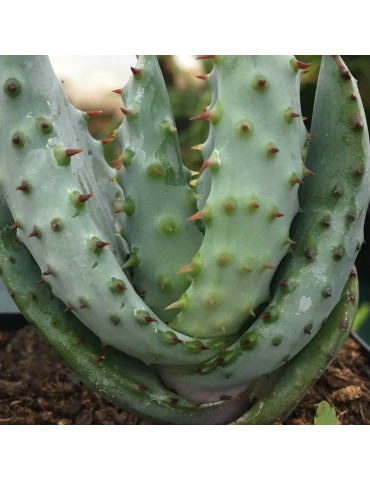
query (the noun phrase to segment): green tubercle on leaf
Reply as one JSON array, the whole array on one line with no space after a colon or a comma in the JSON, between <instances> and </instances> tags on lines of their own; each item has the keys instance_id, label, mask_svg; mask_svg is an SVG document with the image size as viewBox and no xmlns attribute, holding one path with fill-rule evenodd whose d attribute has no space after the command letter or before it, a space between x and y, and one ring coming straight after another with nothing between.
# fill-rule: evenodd
<instances>
[{"instance_id":1,"label":"green tubercle on leaf","mask_svg":"<svg viewBox=\"0 0 370 480\"><path fill-rule=\"evenodd\" d=\"M222 117L223 113L223 109L222 105L220 101L217 101L210 112L209 111L210 117L209 115L209 120L212 125L214 125L218 124Z\"/></svg>"},{"instance_id":2,"label":"green tubercle on leaf","mask_svg":"<svg viewBox=\"0 0 370 480\"><path fill-rule=\"evenodd\" d=\"M17 131L12 135L11 142L14 148L18 149L22 149L24 147L26 140L26 136L23 132Z\"/></svg>"},{"instance_id":3,"label":"green tubercle on leaf","mask_svg":"<svg viewBox=\"0 0 370 480\"><path fill-rule=\"evenodd\" d=\"M162 134L166 137L173 135L177 130L176 126L169 120L162 120L160 123L160 130Z\"/></svg>"},{"instance_id":4,"label":"green tubercle on leaf","mask_svg":"<svg viewBox=\"0 0 370 480\"><path fill-rule=\"evenodd\" d=\"M49 119L45 117L37 117L35 120L35 124L37 131L43 135L47 135L51 133L53 130L53 125L50 119Z\"/></svg>"},{"instance_id":5,"label":"green tubercle on leaf","mask_svg":"<svg viewBox=\"0 0 370 480\"><path fill-rule=\"evenodd\" d=\"M252 83L252 87L256 90L260 92L264 92L267 90L268 86L268 82L265 76L261 75L256 75L258 76L255 76Z\"/></svg>"},{"instance_id":6,"label":"green tubercle on leaf","mask_svg":"<svg viewBox=\"0 0 370 480\"><path fill-rule=\"evenodd\" d=\"M304 333L310 335L311 335L313 327L314 326L313 323L308 323L304 328Z\"/></svg>"},{"instance_id":7,"label":"green tubercle on leaf","mask_svg":"<svg viewBox=\"0 0 370 480\"><path fill-rule=\"evenodd\" d=\"M276 322L279 318L279 314L278 310L275 306L271 305L261 314L260 318L263 320L264 323L268 324Z\"/></svg>"},{"instance_id":8,"label":"green tubercle on leaf","mask_svg":"<svg viewBox=\"0 0 370 480\"><path fill-rule=\"evenodd\" d=\"M164 174L164 169L161 163L157 162L150 164L147 168L147 173L149 177L156 180L156 179L160 179L163 178Z\"/></svg>"},{"instance_id":9,"label":"green tubercle on leaf","mask_svg":"<svg viewBox=\"0 0 370 480\"><path fill-rule=\"evenodd\" d=\"M136 208L135 201L132 196L128 196L124 199L123 204L123 210L126 214L126 215L130 217L134 215L135 213Z\"/></svg>"},{"instance_id":10,"label":"green tubercle on leaf","mask_svg":"<svg viewBox=\"0 0 370 480\"><path fill-rule=\"evenodd\" d=\"M228 215L232 215L236 212L237 206L237 201L236 199L232 197L228 197L227 199L223 201L222 207L224 212Z\"/></svg>"},{"instance_id":11,"label":"green tubercle on leaf","mask_svg":"<svg viewBox=\"0 0 370 480\"><path fill-rule=\"evenodd\" d=\"M14 98L16 97L21 93L22 89L21 83L16 78L12 77L10 78L9 78L4 82L3 89L6 94L11 97Z\"/></svg>"},{"instance_id":12,"label":"green tubercle on leaf","mask_svg":"<svg viewBox=\"0 0 370 480\"><path fill-rule=\"evenodd\" d=\"M213 216L212 210L210 206L207 204L206 204L203 209L202 212L202 217L204 221L208 226L212 224Z\"/></svg>"},{"instance_id":13,"label":"green tubercle on leaf","mask_svg":"<svg viewBox=\"0 0 370 480\"><path fill-rule=\"evenodd\" d=\"M123 151L122 156L122 163L126 168L130 166L135 155L135 152L129 148L127 148Z\"/></svg>"},{"instance_id":14,"label":"green tubercle on leaf","mask_svg":"<svg viewBox=\"0 0 370 480\"><path fill-rule=\"evenodd\" d=\"M171 237L175 235L179 230L179 226L178 222L174 217L170 215L167 215L160 218L157 223L157 228L159 232L160 233L165 237Z\"/></svg>"},{"instance_id":15,"label":"green tubercle on leaf","mask_svg":"<svg viewBox=\"0 0 370 480\"><path fill-rule=\"evenodd\" d=\"M134 312L134 316L139 323L143 325L147 325L147 326L153 323L157 323L157 321L148 311L141 309L136 309Z\"/></svg>"},{"instance_id":16,"label":"green tubercle on leaf","mask_svg":"<svg viewBox=\"0 0 370 480\"><path fill-rule=\"evenodd\" d=\"M238 136L242 138L247 138L251 136L254 128L252 122L248 119L245 119L238 121L236 125L235 126L235 130Z\"/></svg>"},{"instance_id":17,"label":"green tubercle on leaf","mask_svg":"<svg viewBox=\"0 0 370 480\"><path fill-rule=\"evenodd\" d=\"M116 316L117 315L113 315L109 317L110 322L115 326L119 325L121 322L121 321L120 317Z\"/></svg>"},{"instance_id":18,"label":"green tubercle on leaf","mask_svg":"<svg viewBox=\"0 0 370 480\"><path fill-rule=\"evenodd\" d=\"M31 193L32 189L32 186L30 182L26 180L22 180L18 186L16 188L17 191L20 191L26 194L27 194Z\"/></svg>"},{"instance_id":19,"label":"green tubercle on leaf","mask_svg":"<svg viewBox=\"0 0 370 480\"><path fill-rule=\"evenodd\" d=\"M109 288L113 294L122 294L125 292L126 288L126 287L123 280L119 279L115 278L117 277L112 277L111 279Z\"/></svg>"},{"instance_id":20,"label":"green tubercle on leaf","mask_svg":"<svg viewBox=\"0 0 370 480\"><path fill-rule=\"evenodd\" d=\"M202 257L201 252L198 252L193 258L191 261L192 273L193 277L196 278L201 273L202 267Z\"/></svg>"},{"instance_id":21,"label":"green tubercle on leaf","mask_svg":"<svg viewBox=\"0 0 370 480\"><path fill-rule=\"evenodd\" d=\"M51 229L55 232L60 232L63 228L63 223L61 219L59 218L55 218L51 220L50 225Z\"/></svg>"},{"instance_id":22,"label":"green tubercle on leaf","mask_svg":"<svg viewBox=\"0 0 370 480\"><path fill-rule=\"evenodd\" d=\"M258 345L259 337L258 333L255 331L248 331L240 337L240 346L242 350L252 350Z\"/></svg>"},{"instance_id":23,"label":"green tubercle on leaf","mask_svg":"<svg viewBox=\"0 0 370 480\"><path fill-rule=\"evenodd\" d=\"M301 117L301 115L297 113L294 112L292 107L289 107L285 109L284 113L284 117L285 121L289 124L293 124L292 123L295 118Z\"/></svg>"},{"instance_id":24,"label":"green tubercle on leaf","mask_svg":"<svg viewBox=\"0 0 370 480\"><path fill-rule=\"evenodd\" d=\"M253 272L255 261L252 257L247 257L241 261L239 265L238 270L241 275L249 274L249 273Z\"/></svg>"},{"instance_id":25,"label":"green tubercle on leaf","mask_svg":"<svg viewBox=\"0 0 370 480\"><path fill-rule=\"evenodd\" d=\"M157 330L156 332L159 338L160 338L166 343L170 345L176 345L183 342L179 339L175 333L169 330Z\"/></svg>"},{"instance_id":26,"label":"green tubercle on leaf","mask_svg":"<svg viewBox=\"0 0 370 480\"><path fill-rule=\"evenodd\" d=\"M266 157L271 159L276 158L278 151L279 153L279 149L277 146L274 142L270 142L266 145L265 150Z\"/></svg>"},{"instance_id":27,"label":"green tubercle on leaf","mask_svg":"<svg viewBox=\"0 0 370 480\"><path fill-rule=\"evenodd\" d=\"M192 341L187 341L183 343L184 347L185 347L192 352L196 353L199 352L210 349L206 345L199 340L194 340Z\"/></svg>"},{"instance_id":28,"label":"green tubercle on leaf","mask_svg":"<svg viewBox=\"0 0 370 480\"><path fill-rule=\"evenodd\" d=\"M162 292L167 292L172 290L173 288L173 286L170 278L165 274L159 274L156 278L156 282L158 286Z\"/></svg>"},{"instance_id":29,"label":"green tubercle on leaf","mask_svg":"<svg viewBox=\"0 0 370 480\"><path fill-rule=\"evenodd\" d=\"M231 252L227 251L223 251L218 254L216 258L217 265L222 266L220 267L225 267L231 264L232 261L234 256Z\"/></svg>"},{"instance_id":30,"label":"green tubercle on leaf","mask_svg":"<svg viewBox=\"0 0 370 480\"><path fill-rule=\"evenodd\" d=\"M57 145L53 147L53 151L54 157L59 167L60 166L65 167L69 165L71 161L71 157L66 155L66 148L61 145Z\"/></svg>"},{"instance_id":31,"label":"green tubercle on leaf","mask_svg":"<svg viewBox=\"0 0 370 480\"><path fill-rule=\"evenodd\" d=\"M338 246L333 249L333 259L336 261L341 261L345 254L345 250L343 246Z\"/></svg>"},{"instance_id":32,"label":"green tubercle on leaf","mask_svg":"<svg viewBox=\"0 0 370 480\"><path fill-rule=\"evenodd\" d=\"M116 159L111 162L111 166L117 169L118 170L120 170L122 166L126 167L127 168L131 166L133 157L135 156L135 152L131 149L130 148L126 148Z\"/></svg>"},{"instance_id":33,"label":"green tubercle on leaf","mask_svg":"<svg viewBox=\"0 0 370 480\"><path fill-rule=\"evenodd\" d=\"M38 227L34 225L31 232L28 234L28 238L33 238L31 237L40 238L42 237L42 233L39 227Z\"/></svg>"},{"instance_id":34,"label":"green tubercle on leaf","mask_svg":"<svg viewBox=\"0 0 370 480\"><path fill-rule=\"evenodd\" d=\"M85 203L91 198L92 194L82 194L78 191L74 191L69 194L69 200L72 205L73 205L77 212L78 214L85 207Z\"/></svg>"},{"instance_id":35,"label":"green tubercle on leaf","mask_svg":"<svg viewBox=\"0 0 370 480\"><path fill-rule=\"evenodd\" d=\"M166 310L177 309L179 309L183 311L186 311L189 305L188 295L185 293L180 297L180 299L174 302L166 307Z\"/></svg>"},{"instance_id":36,"label":"green tubercle on leaf","mask_svg":"<svg viewBox=\"0 0 370 480\"><path fill-rule=\"evenodd\" d=\"M219 354L218 355L215 360L216 365L220 366L221 367L227 367L233 364L235 361L239 353L237 348L236 350L228 350Z\"/></svg>"},{"instance_id":37,"label":"green tubercle on leaf","mask_svg":"<svg viewBox=\"0 0 370 480\"><path fill-rule=\"evenodd\" d=\"M206 294L203 299L204 304L209 308L212 309L216 308L221 303L223 299L223 295L219 292L218 293L217 291Z\"/></svg>"},{"instance_id":38,"label":"green tubercle on leaf","mask_svg":"<svg viewBox=\"0 0 370 480\"><path fill-rule=\"evenodd\" d=\"M282 342L283 339L282 336L276 336L272 338L271 342L273 346L279 346Z\"/></svg>"},{"instance_id":39,"label":"green tubercle on leaf","mask_svg":"<svg viewBox=\"0 0 370 480\"><path fill-rule=\"evenodd\" d=\"M88 241L90 249L97 255L101 255L105 247L109 245L109 242L102 241L101 239L96 236L92 236Z\"/></svg>"}]
</instances>

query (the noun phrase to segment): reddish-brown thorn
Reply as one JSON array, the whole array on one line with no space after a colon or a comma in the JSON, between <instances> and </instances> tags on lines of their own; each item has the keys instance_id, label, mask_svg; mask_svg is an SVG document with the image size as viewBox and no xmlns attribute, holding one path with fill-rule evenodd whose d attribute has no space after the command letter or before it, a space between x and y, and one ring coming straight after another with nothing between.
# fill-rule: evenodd
<instances>
[{"instance_id":1,"label":"reddish-brown thorn","mask_svg":"<svg viewBox=\"0 0 370 480\"><path fill-rule=\"evenodd\" d=\"M72 310L73 310L73 306L70 304L69 303L64 311L64 313L66 313Z\"/></svg>"},{"instance_id":2,"label":"reddish-brown thorn","mask_svg":"<svg viewBox=\"0 0 370 480\"><path fill-rule=\"evenodd\" d=\"M245 309L245 313L254 317L256 316L254 311L252 307L248 307Z\"/></svg>"},{"instance_id":3,"label":"reddish-brown thorn","mask_svg":"<svg viewBox=\"0 0 370 480\"><path fill-rule=\"evenodd\" d=\"M216 55L201 55L196 57L197 60L208 59L215 59L216 57Z\"/></svg>"},{"instance_id":4,"label":"reddish-brown thorn","mask_svg":"<svg viewBox=\"0 0 370 480\"><path fill-rule=\"evenodd\" d=\"M145 323L152 323L157 322L157 320L149 316L145 316L143 319Z\"/></svg>"},{"instance_id":5,"label":"reddish-brown thorn","mask_svg":"<svg viewBox=\"0 0 370 480\"><path fill-rule=\"evenodd\" d=\"M195 348L196 351L203 351L208 350L211 348L203 344L200 345L197 345Z\"/></svg>"},{"instance_id":6,"label":"reddish-brown thorn","mask_svg":"<svg viewBox=\"0 0 370 480\"><path fill-rule=\"evenodd\" d=\"M254 272L252 271L254 270L249 267L243 267L243 272L250 273Z\"/></svg>"},{"instance_id":7,"label":"reddish-brown thorn","mask_svg":"<svg viewBox=\"0 0 370 480\"><path fill-rule=\"evenodd\" d=\"M309 63L305 63L298 60L297 59L296 64L297 68L300 69L306 69L308 68L313 64Z\"/></svg>"},{"instance_id":8,"label":"reddish-brown thorn","mask_svg":"<svg viewBox=\"0 0 370 480\"><path fill-rule=\"evenodd\" d=\"M123 89L121 87L120 89L116 89L111 91L113 93L115 93L121 95L123 93Z\"/></svg>"},{"instance_id":9,"label":"reddish-brown thorn","mask_svg":"<svg viewBox=\"0 0 370 480\"><path fill-rule=\"evenodd\" d=\"M192 266L193 265L189 264L177 270L177 273L184 273L191 272L192 270Z\"/></svg>"},{"instance_id":10,"label":"reddish-brown thorn","mask_svg":"<svg viewBox=\"0 0 370 480\"><path fill-rule=\"evenodd\" d=\"M103 144L107 144L112 142L113 140L114 142L114 138L104 138L106 139L102 139L101 142Z\"/></svg>"},{"instance_id":11,"label":"reddish-brown thorn","mask_svg":"<svg viewBox=\"0 0 370 480\"><path fill-rule=\"evenodd\" d=\"M304 175L307 176L316 176L316 174L314 172L307 168L305 168L304 171Z\"/></svg>"},{"instance_id":12,"label":"reddish-brown thorn","mask_svg":"<svg viewBox=\"0 0 370 480\"><path fill-rule=\"evenodd\" d=\"M250 130L250 126L246 123L242 123L239 128L241 132L246 133Z\"/></svg>"},{"instance_id":13,"label":"reddish-brown thorn","mask_svg":"<svg viewBox=\"0 0 370 480\"><path fill-rule=\"evenodd\" d=\"M28 191L29 189L29 183L26 181L22 181L21 184L16 187L16 190L23 191Z\"/></svg>"},{"instance_id":14,"label":"reddish-brown thorn","mask_svg":"<svg viewBox=\"0 0 370 480\"><path fill-rule=\"evenodd\" d=\"M364 128L364 123L359 114L357 114L353 117L352 122L352 126L354 130L363 130Z\"/></svg>"},{"instance_id":15,"label":"reddish-brown thorn","mask_svg":"<svg viewBox=\"0 0 370 480\"><path fill-rule=\"evenodd\" d=\"M199 173L201 173L206 169L210 167L213 163L211 159L209 159L205 161L202 165L200 169Z\"/></svg>"},{"instance_id":16,"label":"reddish-brown thorn","mask_svg":"<svg viewBox=\"0 0 370 480\"><path fill-rule=\"evenodd\" d=\"M121 283L117 283L116 285L115 283L114 289L118 291L118 292L122 292L126 290L126 287L122 284Z\"/></svg>"},{"instance_id":17,"label":"reddish-brown thorn","mask_svg":"<svg viewBox=\"0 0 370 480\"><path fill-rule=\"evenodd\" d=\"M122 160L120 156L119 157L112 161L111 164L111 165L116 166L121 166L122 164Z\"/></svg>"},{"instance_id":18,"label":"reddish-brown thorn","mask_svg":"<svg viewBox=\"0 0 370 480\"><path fill-rule=\"evenodd\" d=\"M82 194L78 196L78 202L83 203L84 203L90 199L93 195L94 194Z\"/></svg>"},{"instance_id":19,"label":"reddish-brown thorn","mask_svg":"<svg viewBox=\"0 0 370 480\"><path fill-rule=\"evenodd\" d=\"M116 138L118 133L117 134L117 130L113 130L107 133L106 134L107 137L111 137Z\"/></svg>"},{"instance_id":20,"label":"reddish-brown thorn","mask_svg":"<svg viewBox=\"0 0 370 480\"><path fill-rule=\"evenodd\" d=\"M201 80L207 81L209 77L207 74L196 74L195 77Z\"/></svg>"},{"instance_id":21,"label":"reddish-brown thorn","mask_svg":"<svg viewBox=\"0 0 370 480\"><path fill-rule=\"evenodd\" d=\"M38 231L35 227L30 234L29 233L28 238L37 237L41 236L40 235L39 229Z\"/></svg>"},{"instance_id":22,"label":"reddish-brown thorn","mask_svg":"<svg viewBox=\"0 0 370 480\"><path fill-rule=\"evenodd\" d=\"M272 315L270 311L267 311L263 313L260 317L262 320L266 320L271 318L272 316Z\"/></svg>"},{"instance_id":23,"label":"reddish-brown thorn","mask_svg":"<svg viewBox=\"0 0 370 480\"><path fill-rule=\"evenodd\" d=\"M20 223L16 221L16 222L9 227L12 229L14 229L21 228L21 224Z\"/></svg>"},{"instance_id":24,"label":"reddish-brown thorn","mask_svg":"<svg viewBox=\"0 0 370 480\"><path fill-rule=\"evenodd\" d=\"M299 184L299 185L303 185L305 183L297 176L291 179L292 183Z\"/></svg>"},{"instance_id":25,"label":"reddish-brown thorn","mask_svg":"<svg viewBox=\"0 0 370 480\"><path fill-rule=\"evenodd\" d=\"M44 272L42 272L42 275L47 275L45 276L49 275L52 275L53 273L51 269L50 268Z\"/></svg>"},{"instance_id":26,"label":"reddish-brown thorn","mask_svg":"<svg viewBox=\"0 0 370 480\"><path fill-rule=\"evenodd\" d=\"M122 113L126 116L130 114L131 112L131 110L129 109L127 109L123 107L120 108L120 109Z\"/></svg>"},{"instance_id":27,"label":"reddish-brown thorn","mask_svg":"<svg viewBox=\"0 0 370 480\"><path fill-rule=\"evenodd\" d=\"M264 262L264 266L263 264L264 269L275 269L276 267L276 266L268 262L266 262L265 264Z\"/></svg>"},{"instance_id":28,"label":"reddish-brown thorn","mask_svg":"<svg viewBox=\"0 0 370 480\"><path fill-rule=\"evenodd\" d=\"M100 249L105 247L107 246L111 244L108 242L100 241L96 241L95 244L95 248Z\"/></svg>"},{"instance_id":29,"label":"reddish-brown thorn","mask_svg":"<svg viewBox=\"0 0 370 480\"><path fill-rule=\"evenodd\" d=\"M279 218L284 216L285 215L277 211L273 211L271 215L272 215L273 218Z\"/></svg>"},{"instance_id":30,"label":"reddish-brown thorn","mask_svg":"<svg viewBox=\"0 0 370 480\"><path fill-rule=\"evenodd\" d=\"M349 71L345 67L341 67L340 70L341 75L344 80L349 80L351 79L351 75Z\"/></svg>"},{"instance_id":31,"label":"reddish-brown thorn","mask_svg":"<svg viewBox=\"0 0 370 480\"><path fill-rule=\"evenodd\" d=\"M286 244L293 245L297 244L295 243L297 242L293 240L288 237L286 240Z\"/></svg>"},{"instance_id":32,"label":"reddish-brown thorn","mask_svg":"<svg viewBox=\"0 0 370 480\"><path fill-rule=\"evenodd\" d=\"M84 151L84 149L67 149L65 150L65 154L67 157L71 157Z\"/></svg>"},{"instance_id":33,"label":"reddish-brown thorn","mask_svg":"<svg viewBox=\"0 0 370 480\"><path fill-rule=\"evenodd\" d=\"M44 284L45 282L42 278L36 281L37 286L38 285Z\"/></svg>"},{"instance_id":34,"label":"reddish-brown thorn","mask_svg":"<svg viewBox=\"0 0 370 480\"><path fill-rule=\"evenodd\" d=\"M197 220L202 219L203 215L202 211L199 211L187 218L188 221L193 221Z\"/></svg>"},{"instance_id":35,"label":"reddish-brown thorn","mask_svg":"<svg viewBox=\"0 0 370 480\"><path fill-rule=\"evenodd\" d=\"M192 117L189 119L190 121L205 120L209 120L211 117L211 112L209 111L205 111L207 112L202 113L197 116Z\"/></svg>"},{"instance_id":36,"label":"reddish-brown thorn","mask_svg":"<svg viewBox=\"0 0 370 480\"><path fill-rule=\"evenodd\" d=\"M92 117L98 116L102 114L104 112L102 111L88 111L87 110L86 115L91 118Z\"/></svg>"},{"instance_id":37,"label":"reddish-brown thorn","mask_svg":"<svg viewBox=\"0 0 370 480\"><path fill-rule=\"evenodd\" d=\"M134 76L136 77L140 75L142 71L142 69L137 68L133 67L130 67L131 70Z\"/></svg>"}]
</instances>

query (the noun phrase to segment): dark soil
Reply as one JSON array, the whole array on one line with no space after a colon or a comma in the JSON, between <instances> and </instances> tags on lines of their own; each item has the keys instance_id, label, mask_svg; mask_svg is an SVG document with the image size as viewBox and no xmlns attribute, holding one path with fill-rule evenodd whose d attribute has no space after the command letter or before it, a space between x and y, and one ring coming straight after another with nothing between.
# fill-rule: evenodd
<instances>
[{"instance_id":1,"label":"dark soil","mask_svg":"<svg viewBox=\"0 0 370 480\"><path fill-rule=\"evenodd\" d=\"M0 424L23 425L55 424L62 425L119 424L146 424L150 423L116 407L79 382L61 362L30 325L15 331L0 331ZM370 370L369 361L361 354L359 344L350 338L333 364L306 396L284 424L312 424L317 405L321 400L326 400L336 409L339 423L343 424L370 425Z\"/></svg>"}]
</instances>

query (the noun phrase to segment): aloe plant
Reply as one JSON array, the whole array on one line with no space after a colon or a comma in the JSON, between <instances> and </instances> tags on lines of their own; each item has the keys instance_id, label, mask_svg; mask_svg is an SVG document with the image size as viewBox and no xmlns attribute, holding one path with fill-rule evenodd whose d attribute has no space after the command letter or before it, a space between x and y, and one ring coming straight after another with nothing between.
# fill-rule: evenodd
<instances>
[{"instance_id":1,"label":"aloe plant","mask_svg":"<svg viewBox=\"0 0 370 480\"><path fill-rule=\"evenodd\" d=\"M108 166L101 143L90 136L86 127L90 114L76 110L67 100L46 56L4 56L0 58L0 166L0 271L18 307L65 361L87 384L121 407L159 423L270 423L282 419L332 360L349 333L357 309L357 280L353 265L363 240L363 225L369 198L369 135L356 82L339 56L323 57L318 83L310 134L304 126L299 97L301 72L309 66L290 56L203 56L214 60L213 72L203 76L212 90L212 103L192 120L209 122L209 136L201 146L204 162L199 173L190 172L182 163L175 122L161 72L155 56L140 56L127 85L118 91L122 96L123 121L116 133L123 153Z\"/></svg>"}]
</instances>

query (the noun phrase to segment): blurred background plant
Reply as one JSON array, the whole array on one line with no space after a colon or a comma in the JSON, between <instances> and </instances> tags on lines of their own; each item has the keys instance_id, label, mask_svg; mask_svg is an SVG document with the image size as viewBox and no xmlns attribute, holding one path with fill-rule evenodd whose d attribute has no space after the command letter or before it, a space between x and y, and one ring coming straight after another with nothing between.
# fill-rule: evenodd
<instances>
[{"instance_id":1,"label":"blurred background plant","mask_svg":"<svg viewBox=\"0 0 370 480\"><path fill-rule=\"evenodd\" d=\"M196 61L195 56L181 57L170 55L159 55L159 60L168 90L176 121L183 160L186 166L192 170L198 170L202 162L202 154L195 147L206 139L208 126L206 122L193 122L189 120L210 103L210 91L206 82L199 77L211 71L211 64ZM130 61L133 67L135 60L134 56L125 58L127 65L120 65L118 85L111 82L117 81L115 76L104 74L109 66L104 57L98 58L91 56L91 63L100 64L101 71L88 80L100 81L99 91L104 93L99 95L89 95L91 85L84 83L78 90L72 79L73 74L69 73L68 66L74 63L76 69L82 65L76 63L78 57L63 57L63 61L54 57L59 66L56 72L62 80L67 94L76 107L84 111L103 111L100 115L92 117L89 124L90 133L97 139L107 138L107 133L114 131L121 122L122 114L120 110L121 98L111 91L123 86L131 73L129 69ZM364 244L356 261L360 282L360 309L353 329L370 345L370 240L368 244ZM370 56L358 55L344 55L343 59L358 82L368 122L370 125ZM301 99L303 115L307 116L306 127L310 128L310 118L306 112L312 112L315 91L321 56L296 55L298 59L312 65L302 78ZM0 317L2 312L18 312L3 284L0 284ZM114 139L104 145L105 153L108 162L112 162L119 154L118 143ZM365 238L370 239L370 219L369 211L365 225ZM89 62L89 58L84 56L84 63ZM117 57L117 62L122 61L121 57ZM111 58L110 62L116 60Z\"/></svg>"}]
</instances>

